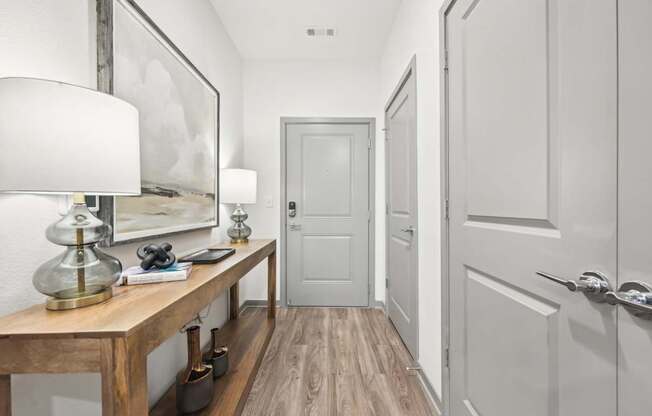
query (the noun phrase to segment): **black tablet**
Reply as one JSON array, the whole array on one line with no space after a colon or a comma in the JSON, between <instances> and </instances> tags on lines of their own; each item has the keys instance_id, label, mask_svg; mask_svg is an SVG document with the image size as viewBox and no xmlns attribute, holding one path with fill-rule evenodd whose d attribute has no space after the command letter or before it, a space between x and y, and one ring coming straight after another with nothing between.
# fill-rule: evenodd
<instances>
[{"instance_id":1,"label":"black tablet","mask_svg":"<svg viewBox=\"0 0 652 416\"><path fill-rule=\"evenodd\" d=\"M194 264L209 264L216 263L234 254L236 249L230 248L212 248L210 249L204 249L188 255L183 257L178 260L180 262L191 262Z\"/></svg>"}]
</instances>

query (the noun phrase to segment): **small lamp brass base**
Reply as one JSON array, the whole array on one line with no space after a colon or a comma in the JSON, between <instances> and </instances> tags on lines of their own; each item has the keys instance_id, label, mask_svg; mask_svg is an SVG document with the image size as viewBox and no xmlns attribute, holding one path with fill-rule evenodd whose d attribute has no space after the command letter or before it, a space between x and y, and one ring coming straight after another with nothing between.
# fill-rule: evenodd
<instances>
[{"instance_id":1,"label":"small lamp brass base","mask_svg":"<svg viewBox=\"0 0 652 416\"><path fill-rule=\"evenodd\" d=\"M76 298L70 298L66 299L60 298L49 297L46 302L46 309L51 310L66 310L80 308L100 303L110 299L113 295L111 286L103 291L95 294Z\"/></svg>"},{"instance_id":2,"label":"small lamp brass base","mask_svg":"<svg viewBox=\"0 0 652 416\"><path fill-rule=\"evenodd\" d=\"M231 241L231 243L236 244L244 244L249 242L248 238L232 238Z\"/></svg>"}]
</instances>

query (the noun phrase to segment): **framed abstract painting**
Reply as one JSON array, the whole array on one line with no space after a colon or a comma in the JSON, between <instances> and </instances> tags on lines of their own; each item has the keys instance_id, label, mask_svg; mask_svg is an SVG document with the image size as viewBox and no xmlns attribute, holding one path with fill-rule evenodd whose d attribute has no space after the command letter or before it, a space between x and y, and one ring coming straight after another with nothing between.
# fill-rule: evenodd
<instances>
[{"instance_id":1,"label":"framed abstract painting","mask_svg":"<svg viewBox=\"0 0 652 416\"><path fill-rule=\"evenodd\" d=\"M116 96L134 105L139 111L140 131L142 195L134 197L101 197L99 213L101 218L113 227L111 245L218 226L219 180L219 92L133 0L97 0L97 25L98 89Z\"/></svg>"}]
</instances>

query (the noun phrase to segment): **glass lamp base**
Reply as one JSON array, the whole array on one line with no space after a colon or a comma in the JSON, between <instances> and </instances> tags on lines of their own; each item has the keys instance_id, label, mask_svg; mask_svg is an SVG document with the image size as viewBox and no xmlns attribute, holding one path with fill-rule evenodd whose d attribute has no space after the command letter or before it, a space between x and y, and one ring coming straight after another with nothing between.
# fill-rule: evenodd
<instances>
[{"instance_id":1,"label":"glass lamp base","mask_svg":"<svg viewBox=\"0 0 652 416\"><path fill-rule=\"evenodd\" d=\"M248 215L239 203L237 205L230 217L234 222L227 230L227 234L231 239L231 243L244 243L248 242L248 239L252 232L252 229L246 224L244 222L248 217Z\"/></svg>"},{"instance_id":2,"label":"glass lamp base","mask_svg":"<svg viewBox=\"0 0 652 416\"><path fill-rule=\"evenodd\" d=\"M64 310L80 308L100 303L105 301L111 298L113 294L111 286L98 293L90 295L74 298L57 298L51 297L46 300L46 309L51 310Z\"/></svg>"},{"instance_id":3,"label":"glass lamp base","mask_svg":"<svg viewBox=\"0 0 652 416\"><path fill-rule=\"evenodd\" d=\"M88 306L108 300L112 295L112 285L119 279L122 269L120 261L96 248L96 244L106 238L110 233L111 228L91 213L81 198L75 202L66 216L48 227L46 234L49 241L66 247L64 252L39 266L33 276L33 284L38 291L50 297L45 304L48 310L64 310Z\"/></svg>"}]
</instances>

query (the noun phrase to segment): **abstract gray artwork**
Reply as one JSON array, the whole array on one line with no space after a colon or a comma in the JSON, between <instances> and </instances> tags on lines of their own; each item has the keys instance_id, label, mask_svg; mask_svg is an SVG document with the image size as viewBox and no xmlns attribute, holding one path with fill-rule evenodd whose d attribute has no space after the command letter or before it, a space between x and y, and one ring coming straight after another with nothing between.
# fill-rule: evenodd
<instances>
[{"instance_id":1,"label":"abstract gray artwork","mask_svg":"<svg viewBox=\"0 0 652 416\"><path fill-rule=\"evenodd\" d=\"M218 168L217 163L219 94L201 74L140 10L133 7L132 2L116 0L113 4L113 94L131 103L139 110L140 129L142 193L140 197L116 197L113 201L114 242L134 240L217 225L217 204Z\"/></svg>"}]
</instances>

